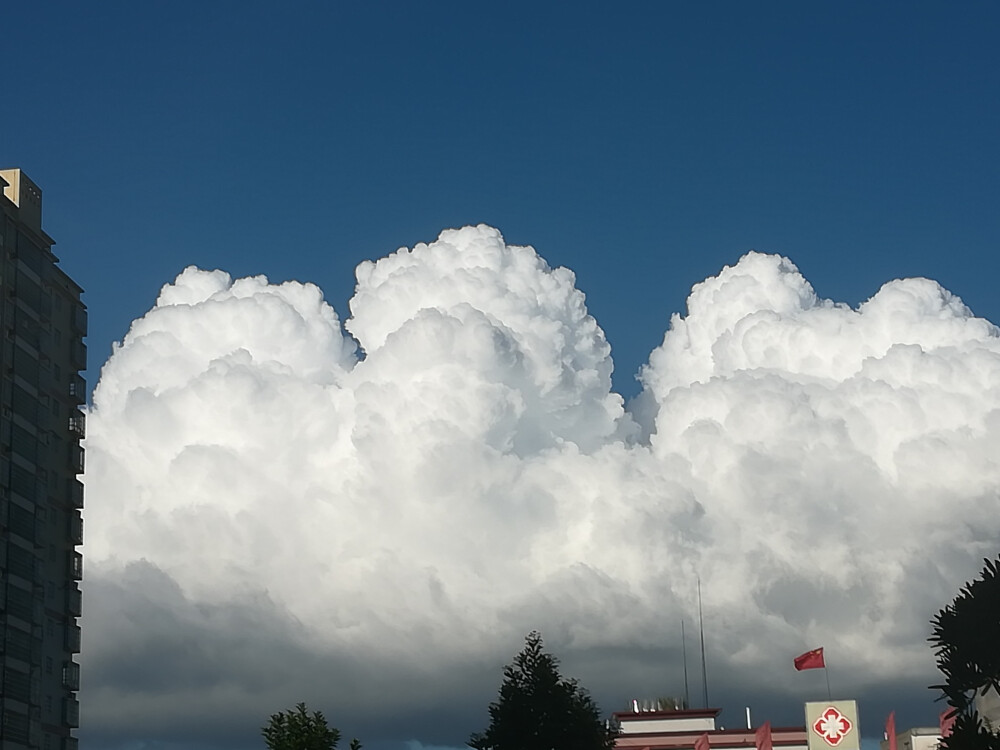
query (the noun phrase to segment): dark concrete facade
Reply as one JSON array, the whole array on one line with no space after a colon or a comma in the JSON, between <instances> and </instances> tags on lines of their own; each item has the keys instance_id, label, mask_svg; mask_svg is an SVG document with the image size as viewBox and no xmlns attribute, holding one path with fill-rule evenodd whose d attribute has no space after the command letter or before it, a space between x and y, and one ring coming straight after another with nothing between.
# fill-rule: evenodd
<instances>
[{"instance_id":1,"label":"dark concrete facade","mask_svg":"<svg viewBox=\"0 0 1000 750\"><path fill-rule=\"evenodd\" d=\"M77 750L73 731L79 724L79 667L75 656L80 650L82 556L77 548L82 543L83 453L85 382L80 373L86 366L87 311L80 299L82 289L61 270L52 251L53 240L41 229L41 190L18 169L0 170L0 361L0 612L0 750Z\"/></svg>"}]
</instances>

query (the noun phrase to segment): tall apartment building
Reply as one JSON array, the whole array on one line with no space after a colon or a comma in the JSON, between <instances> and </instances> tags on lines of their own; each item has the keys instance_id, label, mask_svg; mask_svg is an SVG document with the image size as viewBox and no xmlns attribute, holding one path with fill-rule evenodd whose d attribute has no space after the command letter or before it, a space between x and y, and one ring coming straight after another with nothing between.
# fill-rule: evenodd
<instances>
[{"instance_id":1,"label":"tall apartment building","mask_svg":"<svg viewBox=\"0 0 1000 750\"><path fill-rule=\"evenodd\" d=\"M83 452L84 416L79 407L85 403L86 384L80 373L86 365L87 310L80 300L81 288L58 267L52 240L41 228L42 191L19 169L0 170L0 387L0 669L0 750L76 750L77 742L72 730L79 725L79 667L74 656L80 652L80 633L82 557L76 546L82 544Z\"/></svg>"}]
</instances>

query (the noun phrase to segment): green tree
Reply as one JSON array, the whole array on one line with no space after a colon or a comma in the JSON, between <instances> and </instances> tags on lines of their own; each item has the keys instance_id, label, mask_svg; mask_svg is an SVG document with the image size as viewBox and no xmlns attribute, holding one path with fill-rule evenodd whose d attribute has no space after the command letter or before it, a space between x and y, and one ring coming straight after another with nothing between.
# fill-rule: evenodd
<instances>
[{"instance_id":1,"label":"green tree","mask_svg":"<svg viewBox=\"0 0 1000 750\"><path fill-rule=\"evenodd\" d=\"M534 630L525 638L525 647L504 670L504 677L497 700L489 705L490 725L484 732L473 734L467 743L477 750L610 750L613 746L613 735L601 720L599 709L586 690L580 687L576 680L564 679L559 675L557 659L543 650L541 634Z\"/></svg>"},{"instance_id":2,"label":"green tree","mask_svg":"<svg viewBox=\"0 0 1000 750\"><path fill-rule=\"evenodd\" d=\"M318 711L308 714L305 703L297 703L295 708L286 712L279 712L271 716L267 724L260 729L268 750L335 750L342 734L336 728L330 727L322 713ZM361 744L355 739L350 742L350 750L361 750Z\"/></svg>"},{"instance_id":3,"label":"green tree","mask_svg":"<svg viewBox=\"0 0 1000 750\"><path fill-rule=\"evenodd\" d=\"M942 691L955 716L952 734L942 742L942 747L948 750L1000 750L1000 737L985 726L977 712L974 701L977 693L985 694L990 688L1000 691L1000 559L994 561L986 560L980 579L967 583L953 602L940 611L931 621L933 628L930 640L934 648L938 666L945 678L945 684L931 687Z\"/></svg>"}]
</instances>

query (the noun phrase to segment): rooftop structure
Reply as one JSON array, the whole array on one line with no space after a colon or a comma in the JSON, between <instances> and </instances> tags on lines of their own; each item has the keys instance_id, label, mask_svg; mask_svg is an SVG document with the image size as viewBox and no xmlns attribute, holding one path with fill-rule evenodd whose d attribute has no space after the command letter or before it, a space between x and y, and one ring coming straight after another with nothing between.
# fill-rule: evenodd
<instances>
[{"instance_id":1,"label":"rooftop structure","mask_svg":"<svg viewBox=\"0 0 1000 750\"><path fill-rule=\"evenodd\" d=\"M630 711L613 713L613 719L619 727L619 733L615 740L615 749L634 748L638 750L658 750L695 748L696 744L706 740L711 750L733 750L756 747L757 728L727 729L717 728L716 721L720 708L658 711ZM807 750L806 727L772 727L771 732L772 747L790 750Z\"/></svg>"}]
</instances>

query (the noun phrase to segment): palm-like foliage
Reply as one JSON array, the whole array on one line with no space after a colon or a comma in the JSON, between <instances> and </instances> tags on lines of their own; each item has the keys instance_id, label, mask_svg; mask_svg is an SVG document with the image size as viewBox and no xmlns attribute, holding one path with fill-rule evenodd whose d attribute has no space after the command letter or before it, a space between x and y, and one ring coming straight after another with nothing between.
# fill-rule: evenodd
<instances>
[{"instance_id":1,"label":"palm-like foliage","mask_svg":"<svg viewBox=\"0 0 1000 750\"><path fill-rule=\"evenodd\" d=\"M984 726L973 702L978 691L984 694L991 688L1000 691L1000 561L987 561L980 579L966 584L954 601L939 612L931 621L933 628L930 640L935 650L938 666L945 678L945 684L931 687L942 691L956 718L951 735L941 743L944 750L1000 750L1000 737Z\"/></svg>"}]
</instances>

